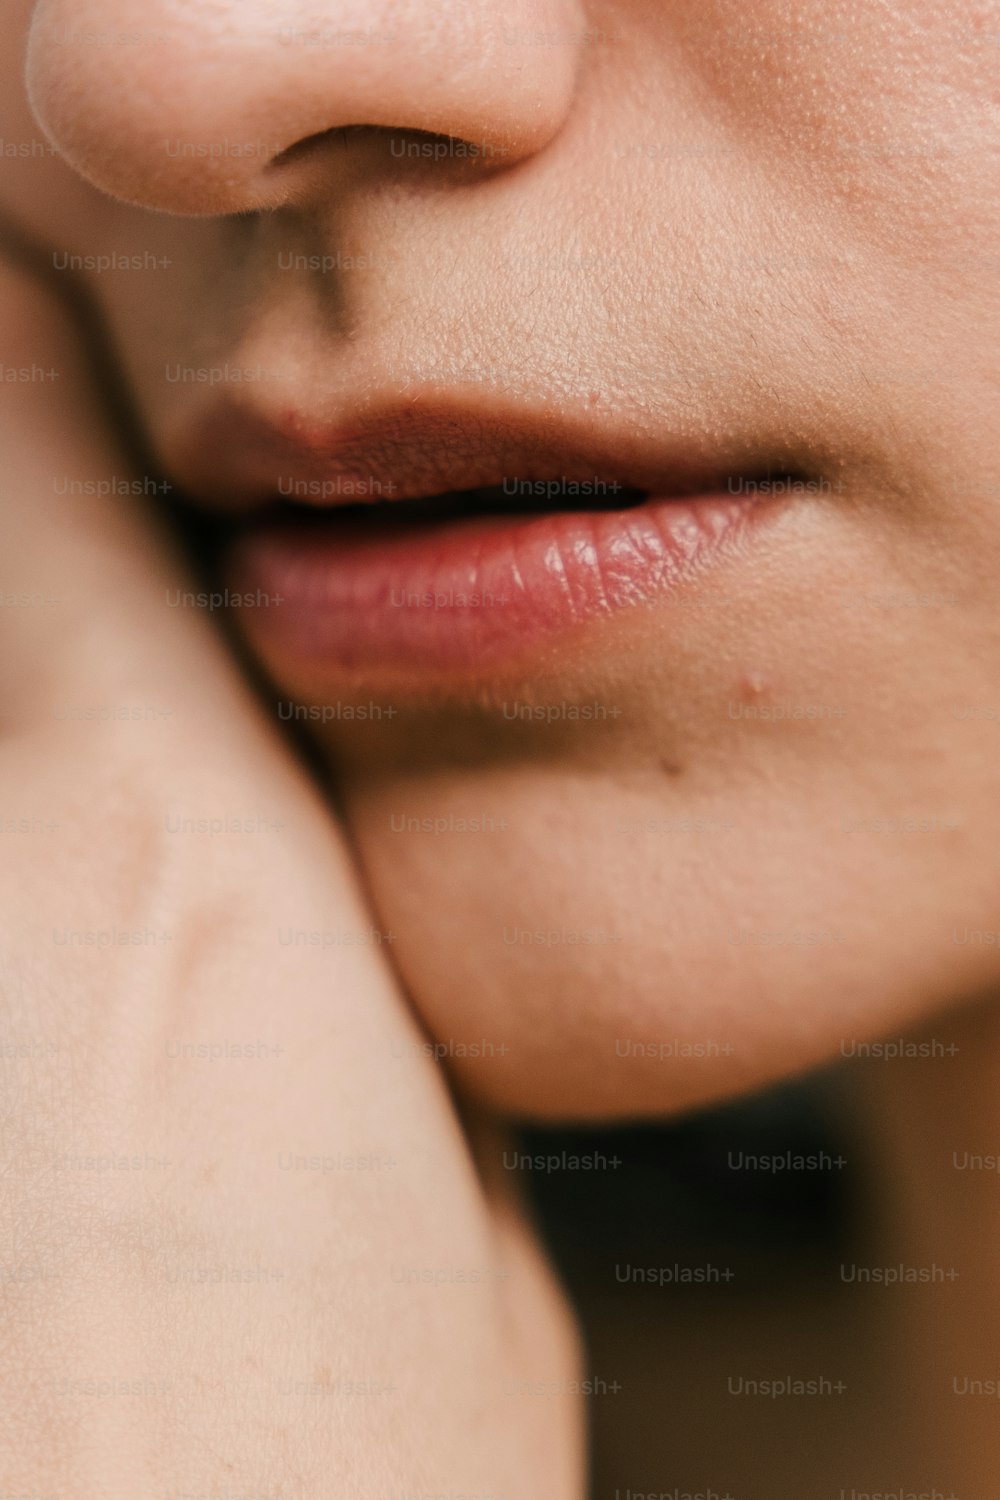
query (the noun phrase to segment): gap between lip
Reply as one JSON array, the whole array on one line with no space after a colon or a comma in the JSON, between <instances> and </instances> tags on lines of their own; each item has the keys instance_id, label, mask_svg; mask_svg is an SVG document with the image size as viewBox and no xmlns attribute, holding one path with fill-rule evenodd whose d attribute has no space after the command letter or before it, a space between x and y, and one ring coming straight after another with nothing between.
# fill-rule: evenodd
<instances>
[{"instance_id":1,"label":"gap between lip","mask_svg":"<svg viewBox=\"0 0 1000 1500\"><path fill-rule=\"evenodd\" d=\"M326 481L302 481L302 495L280 495L263 504L248 520L256 524L280 521L283 525L316 526L358 523L387 526L429 524L475 517L527 517L562 513L627 514L650 502L690 501L723 493L738 478L742 484L758 485L765 477L769 485L802 483L804 478L789 470L724 476L718 483L668 492L630 486L596 477L586 480L521 479L508 482L400 499L378 494L359 500L338 498L353 495L364 483L341 479ZM322 504L336 497L337 503Z\"/></svg>"}]
</instances>

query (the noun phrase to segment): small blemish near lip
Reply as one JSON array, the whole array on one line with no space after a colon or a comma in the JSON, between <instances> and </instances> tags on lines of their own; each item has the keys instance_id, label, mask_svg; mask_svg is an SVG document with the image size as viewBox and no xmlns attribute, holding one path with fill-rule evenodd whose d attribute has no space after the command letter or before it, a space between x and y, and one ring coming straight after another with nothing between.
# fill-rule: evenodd
<instances>
[{"instance_id":1,"label":"small blemish near lip","mask_svg":"<svg viewBox=\"0 0 1000 1500\"><path fill-rule=\"evenodd\" d=\"M740 695L745 699L756 699L761 697L767 690L768 685L765 676L756 670L744 674L740 682Z\"/></svg>"}]
</instances>

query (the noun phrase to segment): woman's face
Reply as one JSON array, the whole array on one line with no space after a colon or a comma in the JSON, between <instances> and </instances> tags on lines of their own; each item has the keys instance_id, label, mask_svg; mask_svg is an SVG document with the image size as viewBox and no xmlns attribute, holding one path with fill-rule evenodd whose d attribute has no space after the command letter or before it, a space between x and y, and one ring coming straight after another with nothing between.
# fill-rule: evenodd
<instances>
[{"instance_id":1,"label":"woman's face","mask_svg":"<svg viewBox=\"0 0 1000 1500\"><path fill-rule=\"evenodd\" d=\"M227 508L289 492L324 510L317 529L243 541L230 582L269 601L236 611L278 684L276 717L308 704L337 769L360 857L396 962L427 1022L469 1084L494 1101L541 1114L610 1114L684 1107L819 1061L1000 980L1000 154L1000 17L988 6L870 0L512 0L328 0L44 0L12 7L10 71L30 25L27 79L40 122L90 187L79 182L11 90L3 122L5 197L57 253L97 257L84 270L108 316L154 446L172 480ZM497 491L408 513L408 500L473 486ZM357 499L385 498L397 521L343 513Z\"/></svg>"}]
</instances>

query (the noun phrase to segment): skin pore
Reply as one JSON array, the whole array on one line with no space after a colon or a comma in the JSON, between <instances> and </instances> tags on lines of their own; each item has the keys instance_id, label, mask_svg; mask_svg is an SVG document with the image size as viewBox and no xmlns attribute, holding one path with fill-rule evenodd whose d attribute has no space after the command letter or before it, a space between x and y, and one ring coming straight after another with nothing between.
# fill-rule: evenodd
<instances>
[{"instance_id":1,"label":"skin pore","mask_svg":"<svg viewBox=\"0 0 1000 1500\"><path fill-rule=\"evenodd\" d=\"M949 1398L951 1375L990 1375L992 1262L978 1263L996 1198L985 1175L955 1173L952 1151L990 1150L994 1092L1000 813L996 686L1000 670L994 563L1000 534L997 15L985 6L760 3L615 0L596 6L354 8L350 5L14 4L4 20L4 142L55 142L62 154L4 158L3 204L52 255L138 259L81 273L100 304L155 455L171 480L205 503L236 505L246 484L241 447L205 439L252 419L323 458L313 434L353 428L391 399L418 407L446 392L502 451L511 410L602 431L623 457L679 443L739 471L796 472L802 485L747 539L664 601L598 621L457 681L301 659L252 611L241 623L284 699L312 706L377 700L395 709L388 722L335 721L321 731L364 880L407 993L433 1037L503 1045L502 1056L452 1059L460 1085L487 1106L553 1120L652 1116L723 1099L839 1057L843 1043L922 1029L962 1040L949 1064L848 1071L845 1106L878 1189L872 1260L960 1265L956 1295L886 1310L886 1330L856 1298L833 1330L788 1328L807 1350L916 1349L880 1370L867 1403L870 1454L856 1485L909 1465L915 1487L980 1494L993 1444L986 1405ZM391 132L471 140L484 157L411 162L393 154ZM851 1483L849 1435L815 1418L829 1476ZM656 1043L717 1043L713 1055L666 1067ZM182 381L175 371L258 371L253 380ZM812 1458L795 1494L830 1492ZM28 77L37 120L18 84L32 14Z\"/></svg>"}]
</instances>

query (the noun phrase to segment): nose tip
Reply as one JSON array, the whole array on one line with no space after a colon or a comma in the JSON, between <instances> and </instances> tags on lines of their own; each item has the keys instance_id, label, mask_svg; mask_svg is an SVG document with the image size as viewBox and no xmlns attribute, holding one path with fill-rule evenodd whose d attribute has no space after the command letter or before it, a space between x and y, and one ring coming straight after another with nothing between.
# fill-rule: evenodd
<instances>
[{"instance_id":1,"label":"nose tip","mask_svg":"<svg viewBox=\"0 0 1000 1500\"><path fill-rule=\"evenodd\" d=\"M464 142L463 158L510 165L540 150L557 134L572 104L583 25L575 0L514 0L500 11L493 0L300 0L40 0L31 27L27 64L28 93L43 129L82 176L116 198L151 209L191 215L213 215L271 208L301 196L311 174L315 178L317 153L295 149L343 127L368 126ZM454 155L426 150L432 160Z\"/></svg>"}]
</instances>

